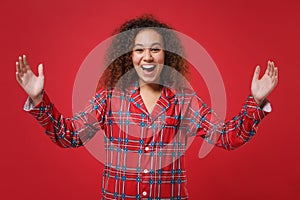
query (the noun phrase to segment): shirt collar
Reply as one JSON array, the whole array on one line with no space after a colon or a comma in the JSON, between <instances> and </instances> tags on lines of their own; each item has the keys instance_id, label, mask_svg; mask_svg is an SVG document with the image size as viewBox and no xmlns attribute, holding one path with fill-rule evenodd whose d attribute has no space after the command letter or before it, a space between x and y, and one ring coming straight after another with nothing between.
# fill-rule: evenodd
<instances>
[{"instance_id":1,"label":"shirt collar","mask_svg":"<svg viewBox=\"0 0 300 200\"><path fill-rule=\"evenodd\" d=\"M176 93L175 89L170 87L164 86L163 86L162 90L161 97L165 98L170 99L174 98ZM127 95L132 96L133 94L137 94L137 93L139 90L140 89L138 81L137 81L133 83L127 87L126 88L125 90Z\"/></svg>"}]
</instances>

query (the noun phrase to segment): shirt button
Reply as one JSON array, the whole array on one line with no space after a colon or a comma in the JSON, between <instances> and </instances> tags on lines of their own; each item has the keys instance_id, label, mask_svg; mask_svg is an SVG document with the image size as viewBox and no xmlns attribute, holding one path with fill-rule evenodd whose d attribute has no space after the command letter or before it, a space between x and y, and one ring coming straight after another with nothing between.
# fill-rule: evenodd
<instances>
[{"instance_id":1,"label":"shirt button","mask_svg":"<svg viewBox=\"0 0 300 200\"><path fill-rule=\"evenodd\" d=\"M150 148L147 146L145 147L145 151L149 151Z\"/></svg>"},{"instance_id":2,"label":"shirt button","mask_svg":"<svg viewBox=\"0 0 300 200\"><path fill-rule=\"evenodd\" d=\"M150 170L144 169L144 173L148 173L149 171Z\"/></svg>"},{"instance_id":3,"label":"shirt button","mask_svg":"<svg viewBox=\"0 0 300 200\"><path fill-rule=\"evenodd\" d=\"M144 196L148 195L147 194L146 190L145 192L144 190L142 194L144 195L142 196Z\"/></svg>"}]
</instances>

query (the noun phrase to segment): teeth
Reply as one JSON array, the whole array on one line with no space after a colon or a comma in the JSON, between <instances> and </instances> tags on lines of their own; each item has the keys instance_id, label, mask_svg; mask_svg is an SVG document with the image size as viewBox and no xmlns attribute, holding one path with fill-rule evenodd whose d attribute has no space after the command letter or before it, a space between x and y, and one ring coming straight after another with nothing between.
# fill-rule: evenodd
<instances>
[{"instance_id":1,"label":"teeth","mask_svg":"<svg viewBox=\"0 0 300 200\"><path fill-rule=\"evenodd\" d=\"M142 65L142 68L145 69L150 69L155 67L155 65Z\"/></svg>"}]
</instances>

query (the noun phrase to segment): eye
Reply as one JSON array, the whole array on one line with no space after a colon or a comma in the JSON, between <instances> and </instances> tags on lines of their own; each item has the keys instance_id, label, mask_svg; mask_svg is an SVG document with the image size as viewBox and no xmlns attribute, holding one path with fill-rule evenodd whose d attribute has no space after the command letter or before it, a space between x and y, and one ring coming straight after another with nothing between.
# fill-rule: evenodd
<instances>
[{"instance_id":1,"label":"eye","mask_svg":"<svg viewBox=\"0 0 300 200\"><path fill-rule=\"evenodd\" d=\"M151 48L151 52L156 53L160 52L162 50L159 48Z\"/></svg>"},{"instance_id":2,"label":"eye","mask_svg":"<svg viewBox=\"0 0 300 200\"><path fill-rule=\"evenodd\" d=\"M145 50L141 48L136 48L138 49L134 49L133 51L139 53L141 53Z\"/></svg>"}]
</instances>

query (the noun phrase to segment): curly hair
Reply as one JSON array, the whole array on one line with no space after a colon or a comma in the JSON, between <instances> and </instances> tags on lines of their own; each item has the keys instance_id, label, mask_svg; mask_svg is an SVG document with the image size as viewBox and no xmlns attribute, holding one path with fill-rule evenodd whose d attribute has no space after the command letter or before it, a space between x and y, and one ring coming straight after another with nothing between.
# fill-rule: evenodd
<instances>
[{"instance_id":1,"label":"curly hair","mask_svg":"<svg viewBox=\"0 0 300 200\"><path fill-rule=\"evenodd\" d=\"M135 38L138 33L145 28L157 31L162 37L164 45L165 58L164 65L169 67L164 67L161 73L161 77L164 76L162 84L170 86L177 86L181 84L176 81L180 79L179 76L185 77L188 73L188 65L185 59L179 55L184 55L182 44L170 26L155 19L152 15L147 14L127 21L114 31L114 37L110 46L108 49L105 62L105 66L109 66L104 71L98 83L97 90L101 88L114 88L119 81L123 87L138 80L138 76L134 69L131 57ZM125 76L126 73L129 76Z\"/></svg>"}]
</instances>

